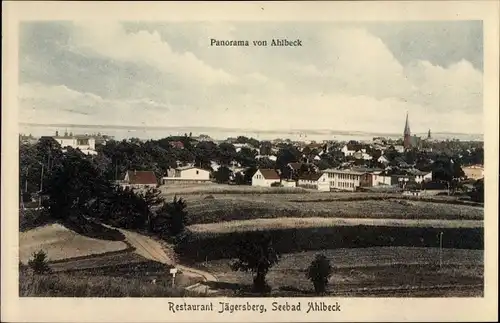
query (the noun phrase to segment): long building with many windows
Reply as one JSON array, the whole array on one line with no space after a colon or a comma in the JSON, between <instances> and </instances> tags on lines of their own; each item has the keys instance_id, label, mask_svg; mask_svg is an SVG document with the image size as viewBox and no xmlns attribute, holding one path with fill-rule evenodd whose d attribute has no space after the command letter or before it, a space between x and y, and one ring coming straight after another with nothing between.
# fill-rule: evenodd
<instances>
[{"instance_id":1,"label":"long building with many windows","mask_svg":"<svg viewBox=\"0 0 500 323\"><path fill-rule=\"evenodd\" d=\"M322 172L327 174L327 179L330 185L330 189L344 190L351 191L355 191L357 187L364 186L366 179L365 172L360 172L348 170L327 169Z\"/></svg>"}]
</instances>

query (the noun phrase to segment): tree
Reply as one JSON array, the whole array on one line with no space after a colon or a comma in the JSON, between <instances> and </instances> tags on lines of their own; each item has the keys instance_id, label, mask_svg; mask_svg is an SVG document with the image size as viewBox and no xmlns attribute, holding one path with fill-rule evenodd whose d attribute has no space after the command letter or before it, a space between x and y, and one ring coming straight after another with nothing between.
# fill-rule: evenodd
<instances>
[{"instance_id":1,"label":"tree","mask_svg":"<svg viewBox=\"0 0 500 323\"><path fill-rule=\"evenodd\" d=\"M238 256L236 261L232 263L231 268L235 271L242 271L254 273L253 285L255 292L263 293L270 289L266 282L266 276L270 268L279 261L278 255L272 245L271 237L267 234L261 234L256 237L244 239L239 243L237 251Z\"/></svg>"},{"instance_id":2,"label":"tree","mask_svg":"<svg viewBox=\"0 0 500 323\"><path fill-rule=\"evenodd\" d=\"M257 168L255 167L250 167L245 171L244 178L244 182L247 184L251 184L252 182L252 180L253 174L254 176L257 171Z\"/></svg>"},{"instance_id":3,"label":"tree","mask_svg":"<svg viewBox=\"0 0 500 323\"><path fill-rule=\"evenodd\" d=\"M222 143L218 146L217 157L221 165L227 166L228 165L235 159L236 155L236 151L234 145L227 143Z\"/></svg>"},{"instance_id":4,"label":"tree","mask_svg":"<svg viewBox=\"0 0 500 323\"><path fill-rule=\"evenodd\" d=\"M449 194L453 194L458 183L459 179L465 175L459 163L446 155L441 155L432 165L433 179L439 181L446 183L448 188Z\"/></svg>"},{"instance_id":5,"label":"tree","mask_svg":"<svg viewBox=\"0 0 500 323\"><path fill-rule=\"evenodd\" d=\"M44 207L47 209L51 217L55 219L67 219L73 216L84 215L88 212L89 202L99 196L104 195L112 189L111 184L102 177L100 173L82 153L68 148L68 152L65 154L61 164L55 169L45 185L44 185L42 194L47 195L48 199L43 202Z\"/></svg>"},{"instance_id":6,"label":"tree","mask_svg":"<svg viewBox=\"0 0 500 323\"><path fill-rule=\"evenodd\" d=\"M153 188L149 188L145 193L140 195L141 198L143 198L147 206L147 210L145 210L147 214L147 222L149 230L149 231L153 232L154 228L153 221L152 219L154 215L151 209L161 204L165 201L163 197L161 197L161 191L157 189Z\"/></svg>"},{"instance_id":7,"label":"tree","mask_svg":"<svg viewBox=\"0 0 500 323\"><path fill-rule=\"evenodd\" d=\"M478 202L484 203L484 179L479 179L474 183L474 187L472 191L472 192L469 193L469 195L473 201Z\"/></svg>"},{"instance_id":8,"label":"tree","mask_svg":"<svg viewBox=\"0 0 500 323\"><path fill-rule=\"evenodd\" d=\"M260 144L260 154L263 155L271 155L272 153L272 143L268 141L262 141Z\"/></svg>"},{"instance_id":9,"label":"tree","mask_svg":"<svg viewBox=\"0 0 500 323\"><path fill-rule=\"evenodd\" d=\"M39 250L39 251L34 253L31 258L28 262L29 267L32 269L35 274L42 274L49 273L51 270L48 264L48 259L46 254L43 250Z\"/></svg>"},{"instance_id":10,"label":"tree","mask_svg":"<svg viewBox=\"0 0 500 323\"><path fill-rule=\"evenodd\" d=\"M184 200L175 196L172 203L168 203L164 202L160 209L156 213L154 221L153 231L164 235L168 233L169 234L174 237L184 232L185 227L187 224L187 218L188 214L185 209L187 206Z\"/></svg>"},{"instance_id":11,"label":"tree","mask_svg":"<svg viewBox=\"0 0 500 323\"><path fill-rule=\"evenodd\" d=\"M320 295L326 293L326 288L328 284L328 281L333 271L329 260L322 254L318 254L315 259L311 263L306 274L306 276L313 284L316 293Z\"/></svg>"},{"instance_id":12,"label":"tree","mask_svg":"<svg viewBox=\"0 0 500 323\"><path fill-rule=\"evenodd\" d=\"M215 179L217 183L223 183L225 184L229 182L233 174L233 173L229 168L225 166L220 166L214 174Z\"/></svg>"},{"instance_id":13,"label":"tree","mask_svg":"<svg viewBox=\"0 0 500 323\"><path fill-rule=\"evenodd\" d=\"M235 159L238 163L239 163L244 167L252 167L256 166L257 162L255 159L257 153L256 151L246 147L242 147L240 151L236 154Z\"/></svg>"}]
</instances>

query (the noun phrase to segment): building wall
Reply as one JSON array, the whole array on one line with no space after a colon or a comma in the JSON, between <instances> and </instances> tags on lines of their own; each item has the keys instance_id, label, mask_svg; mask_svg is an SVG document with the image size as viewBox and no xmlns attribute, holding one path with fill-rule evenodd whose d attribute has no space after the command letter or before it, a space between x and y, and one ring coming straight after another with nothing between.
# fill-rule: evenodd
<instances>
[{"instance_id":1,"label":"building wall","mask_svg":"<svg viewBox=\"0 0 500 323\"><path fill-rule=\"evenodd\" d=\"M372 178L373 178L372 186L385 185L391 185L391 177L389 176L384 176L373 174Z\"/></svg>"},{"instance_id":2,"label":"building wall","mask_svg":"<svg viewBox=\"0 0 500 323\"><path fill-rule=\"evenodd\" d=\"M419 175L415 176L415 182L417 183L421 183L425 181L429 181L432 180L432 172L429 173L424 175Z\"/></svg>"},{"instance_id":3,"label":"building wall","mask_svg":"<svg viewBox=\"0 0 500 323\"><path fill-rule=\"evenodd\" d=\"M95 139L93 138L86 138L85 143L81 142L81 140L76 138L56 138L56 140L63 148L66 147L71 147L75 149L86 150L95 150Z\"/></svg>"},{"instance_id":4,"label":"building wall","mask_svg":"<svg viewBox=\"0 0 500 323\"><path fill-rule=\"evenodd\" d=\"M346 156L353 156L355 152L355 151L348 150L347 145L345 145L341 150L341 151L344 155L344 156L348 157Z\"/></svg>"},{"instance_id":5,"label":"building wall","mask_svg":"<svg viewBox=\"0 0 500 323\"><path fill-rule=\"evenodd\" d=\"M327 172L327 180L330 184L330 188L337 189L341 190L354 191L360 186L361 178L360 174L341 173L337 173Z\"/></svg>"},{"instance_id":6,"label":"building wall","mask_svg":"<svg viewBox=\"0 0 500 323\"><path fill-rule=\"evenodd\" d=\"M210 172L206 170L197 168L189 168L191 169L181 170L176 170L176 177L178 177L185 180L209 180L210 178Z\"/></svg>"},{"instance_id":7,"label":"building wall","mask_svg":"<svg viewBox=\"0 0 500 323\"><path fill-rule=\"evenodd\" d=\"M284 187L296 187L296 182L294 181L281 181L281 185Z\"/></svg>"},{"instance_id":8,"label":"building wall","mask_svg":"<svg viewBox=\"0 0 500 323\"><path fill-rule=\"evenodd\" d=\"M265 187L271 187L271 184L278 182L279 184L280 180L278 179L265 179L260 171L258 171L253 175L252 180L252 186Z\"/></svg>"},{"instance_id":9,"label":"building wall","mask_svg":"<svg viewBox=\"0 0 500 323\"><path fill-rule=\"evenodd\" d=\"M166 185L167 184L195 184L210 183L210 181L208 180L199 180L185 179L173 177L163 177L162 180L162 184Z\"/></svg>"}]
</instances>

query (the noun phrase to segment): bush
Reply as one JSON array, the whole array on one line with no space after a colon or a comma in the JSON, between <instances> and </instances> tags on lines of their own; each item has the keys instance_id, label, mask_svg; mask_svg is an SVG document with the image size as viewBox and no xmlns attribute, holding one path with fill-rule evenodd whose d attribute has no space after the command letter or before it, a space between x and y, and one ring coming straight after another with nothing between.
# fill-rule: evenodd
<instances>
[{"instance_id":1,"label":"bush","mask_svg":"<svg viewBox=\"0 0 500 323\"><path fill-rule=\"evenodd\" d=\"M235 271L242 271L254 273L253 286L254 291L263 294L269 293L272 290L266 281L266 276L270 268L279 261L278 255L272 245L271 235L261 234L261 235L247 239L242 239L237 246L237 260L230 267Z\"/></svg>"},{"instance_id":2,"label":"bush","mask_svg":"<svg viewBox=\"0 0 500 323\"><path fill-rule=\"evenodd\" d=\"M321 295L325 293L329 278L332 274L332 268L328 259L322 254L318 254L315 259L311 263L308 269L306 276L313 284L316 293Z\"/></svg>"},{"instance_id":3,"label":"bush","mask_svg":"<svg viewBox=\"0 0 500 323\"><path fill-rule=\"evenodd\" d=\"M282 186L280 182L275 182L270 185L272 187L281 187Z\"/></svg>"},{"instance_id":4,"label":"bush","mask_svg":"<svg viewBox=\"0 0 500 323\"><path fill-rule=\"evenodd\" d=\"M165 237L169 234L173 237L177 236L183 232L187 224L187 218L188 214L185 209L186 209L186 202L181 198L174 197L173 202L169 203L163 203L162 207L156 212L156 215L153 221L153 232L158 233Z\"/></svg>"},{"instance_id":5,"label":"bush","mask_svg":"<svg viewBox=\"0 0 500 323\"><path fill-rule=\"evenodd\" d=\"M49 266L48 265L48 259L46 254L43 250L39 250L39 251L34 253L32 257L28 262L28 266L32 269L35 274L45 274L50 272L51 271Z\"/></svg>"}]
</instances>

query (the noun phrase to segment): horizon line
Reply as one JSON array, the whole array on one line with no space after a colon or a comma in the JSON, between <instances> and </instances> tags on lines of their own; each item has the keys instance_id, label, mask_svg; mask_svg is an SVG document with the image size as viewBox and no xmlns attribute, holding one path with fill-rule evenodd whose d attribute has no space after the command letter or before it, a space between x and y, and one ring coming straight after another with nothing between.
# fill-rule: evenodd
<instances>
[{"instance_id":1,"label":"horizon line","mask_svg":"<svg viewBox=\"0 0 500 323\"><path fill-rule=\"evenodd\" d=\"M120 129L125 130L129 129L140 130L158 130L181 129L188 129L190 128L210 131L211 130L222 130L234 132L257 132L273 134L272 133L294 132L305 133L326 132L335 133L377 135L400 135L397 133L369 132L364 131L348 130L315 129L284 129L262 130L255 129L233 128L206 126L148 126L126 125L85 124L46 124L23 122L18 122L19 125L38 127L63 127L93 128L99 128ZM463 133L459 132L433 131L433 134L464 135L484 136L484 134L478 133ZM421 133L426 133L427 131Z\"/></svg>"}]
</instances>

